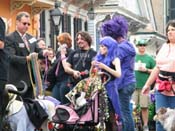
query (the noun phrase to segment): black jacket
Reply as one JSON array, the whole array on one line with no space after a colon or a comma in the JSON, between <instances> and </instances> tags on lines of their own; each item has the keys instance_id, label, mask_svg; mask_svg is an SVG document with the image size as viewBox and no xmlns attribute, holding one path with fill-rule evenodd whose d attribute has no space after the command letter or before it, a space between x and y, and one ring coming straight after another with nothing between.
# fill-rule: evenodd
<instances>
[{"instance_id":1,"label":"black jacket","mask_svg":"<svg viewBox=\"0 0 175 131\"><path fill-rule=\"evenodd\" d=\"M0 49L0 86L4 86L4 85L7 81L8 67L8 62L7 53L2 49Z\"/></svg>"},{"instance_id":2,"label":"black jacket","mask_svg":"<svg viewBox=\"0 0 175 131\"><path fill-rule=\"evenodd\" d=\"M37 42L35 38L31 35L30 34L26 34L26 38L29 44L30 50L31 51L28 51L24 43L24 42L21 37L17 31L16 31L14 32L13 32L7 36L6 37L6 45L5 49L8 51L9 59L9 72L8 83L13 84L16 86L18 85L21 80L25 81L27 84L27 85L31 87L31 83L29 75L29 72L27 66L26 56L33 52L40 52L40 53L39 57L41 58L42 57L41 53L42 55L41 49L38 48Z\"/></svg>"}]
</instances>

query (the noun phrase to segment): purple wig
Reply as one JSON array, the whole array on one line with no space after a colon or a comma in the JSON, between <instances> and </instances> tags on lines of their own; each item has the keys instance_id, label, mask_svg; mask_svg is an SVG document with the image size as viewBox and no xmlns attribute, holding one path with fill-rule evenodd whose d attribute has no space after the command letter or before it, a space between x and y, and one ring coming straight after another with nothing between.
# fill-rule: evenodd
<instances>
[{"instance_id":1,"label":"purple wig","mask_svg":"<svg viewBox=\"0 0 175 131\"><path fill-rule=\"evenodd\" d=\"M112 19L107 21L102 24L101 28L101 32L102 36L110 36L114 38L115 39L119 37L121 37L125 38L127 34L128 30L128 23L126 19L124 18L126 17L120 16L114 16Z\"/></svg>"},{"instance_id":2,"label":"purple wig","mask_svg":"<svg viewBox=\"0 0 175 131\"><path fill-rule=\"evenodd\" d=\"M96 57L96 60L101 62L109 66L113 60L117 57L118 44L116 40L115 41L112 37L108 36L106 36L102 38L101 39L99 44L102 45L104 45L106 48L107 46L108 52L107 56L101 55L99 51Z\"/></svg>"}]
</instances>

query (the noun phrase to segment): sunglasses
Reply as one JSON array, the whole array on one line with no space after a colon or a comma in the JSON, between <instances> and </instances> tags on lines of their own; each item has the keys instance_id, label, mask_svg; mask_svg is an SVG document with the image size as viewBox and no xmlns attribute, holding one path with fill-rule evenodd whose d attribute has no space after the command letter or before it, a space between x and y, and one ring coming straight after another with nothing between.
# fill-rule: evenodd
<instances>
[{"instance_id":1,"label":"sunglasses","mask_svg":"<svg viewBox=\"0 0 175 131\"><path fill-rule=\"evenodd\" d=\"M30 23L25 22L22 23L25 27L26 25L30 26Z\"/></svg>"},{"instance_id":2,"label":"sunglasses","mask_svg":"<svg viewBox=\"0 0 175 131\"><path fill-rule=\"evenodd\" d=\"M139 44L141 45L137 45L140 46L147 46L144 44Z\"/></svg>"}]
</instances>

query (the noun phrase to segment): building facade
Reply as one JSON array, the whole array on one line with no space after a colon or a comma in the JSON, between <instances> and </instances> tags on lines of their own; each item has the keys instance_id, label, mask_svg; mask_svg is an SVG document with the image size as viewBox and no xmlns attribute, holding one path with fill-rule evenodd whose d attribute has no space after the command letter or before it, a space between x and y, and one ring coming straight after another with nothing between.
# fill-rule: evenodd
<instances>
[{"instance_id":1,"label":"building facade","mask_svg":"<svg viewBox=\"0 0 175 131\"><path fill-rule=\"evenodd\" d=\"M98 42L100 37L100 27L102 22L107 19L115 15L122 15L126 17L128 21L129 27L128 39L134 43L136 39L149 39L149 45L148 49L151 54L155 56L155 51L164 43L166 38L165 29L166 24L168 20L175 18L175 2L172 0L85 0L57 0L61 3L59 8L62 13L62 17L61 22L59 27L59 33L64 32L69 32L74 40L75 35L78 31L83 30L88 31L91 35L93 39L93 48L98 49ZM56 50L56 35L58 35L55 31L55 27L52 22L51 17L51 10L54 9L55 0L6 0L6 2L0 0L1 4L0 7L1 9L0 14L7 22L9 27L8 32L14 31L15 27L15 20L16 14L20 11L28 11L31 15L31 26L29 32L38 38L39 37L45 38L47 45L52 47ZM95 15L94 19L89 19L87 15L88 11L92 7ZM73 41L74 48L76 48L76 43Z\"/></svg>"},{"instance_id":2,"label":"building facade","mask_svg":"<svg viewBox=\"0 0 175 131\"><path fill-rule=\"evenodd\" d=\"M29 30L29 32L36 36L38 36L40 32L38 31L39 25L39 14L44 10L50 9L53 8L53 1L47 1L47 2L44 0L9 0L3 1L5 0L0 0L0 7L1 11L0 12L0 16L3 17L6 22L8 26L8 32L13 32L11 31L15 30L16 25L15 21L16 15L19 11L26 11L30 14L32 19L31 20L31 26Z\"/></svg>"}]
</instances>

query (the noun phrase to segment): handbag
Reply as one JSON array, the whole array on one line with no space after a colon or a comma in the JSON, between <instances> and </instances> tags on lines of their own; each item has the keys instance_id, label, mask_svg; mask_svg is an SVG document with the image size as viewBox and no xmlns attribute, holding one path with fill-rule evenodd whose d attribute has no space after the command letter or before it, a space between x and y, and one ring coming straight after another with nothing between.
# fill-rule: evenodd
<instances>
[{"instance_id":1,"label":"handbag","mask_svg":"<svg viewBox=\"0 0 175 131\"><path fill-rule=\"evenodd\" d=\"M48 117L48 115L39 103L38 101L30 98L25 98L24 101L24 105L30 120L36 128L40 128L43 123Z\"/></svg>"}]
</instances>

